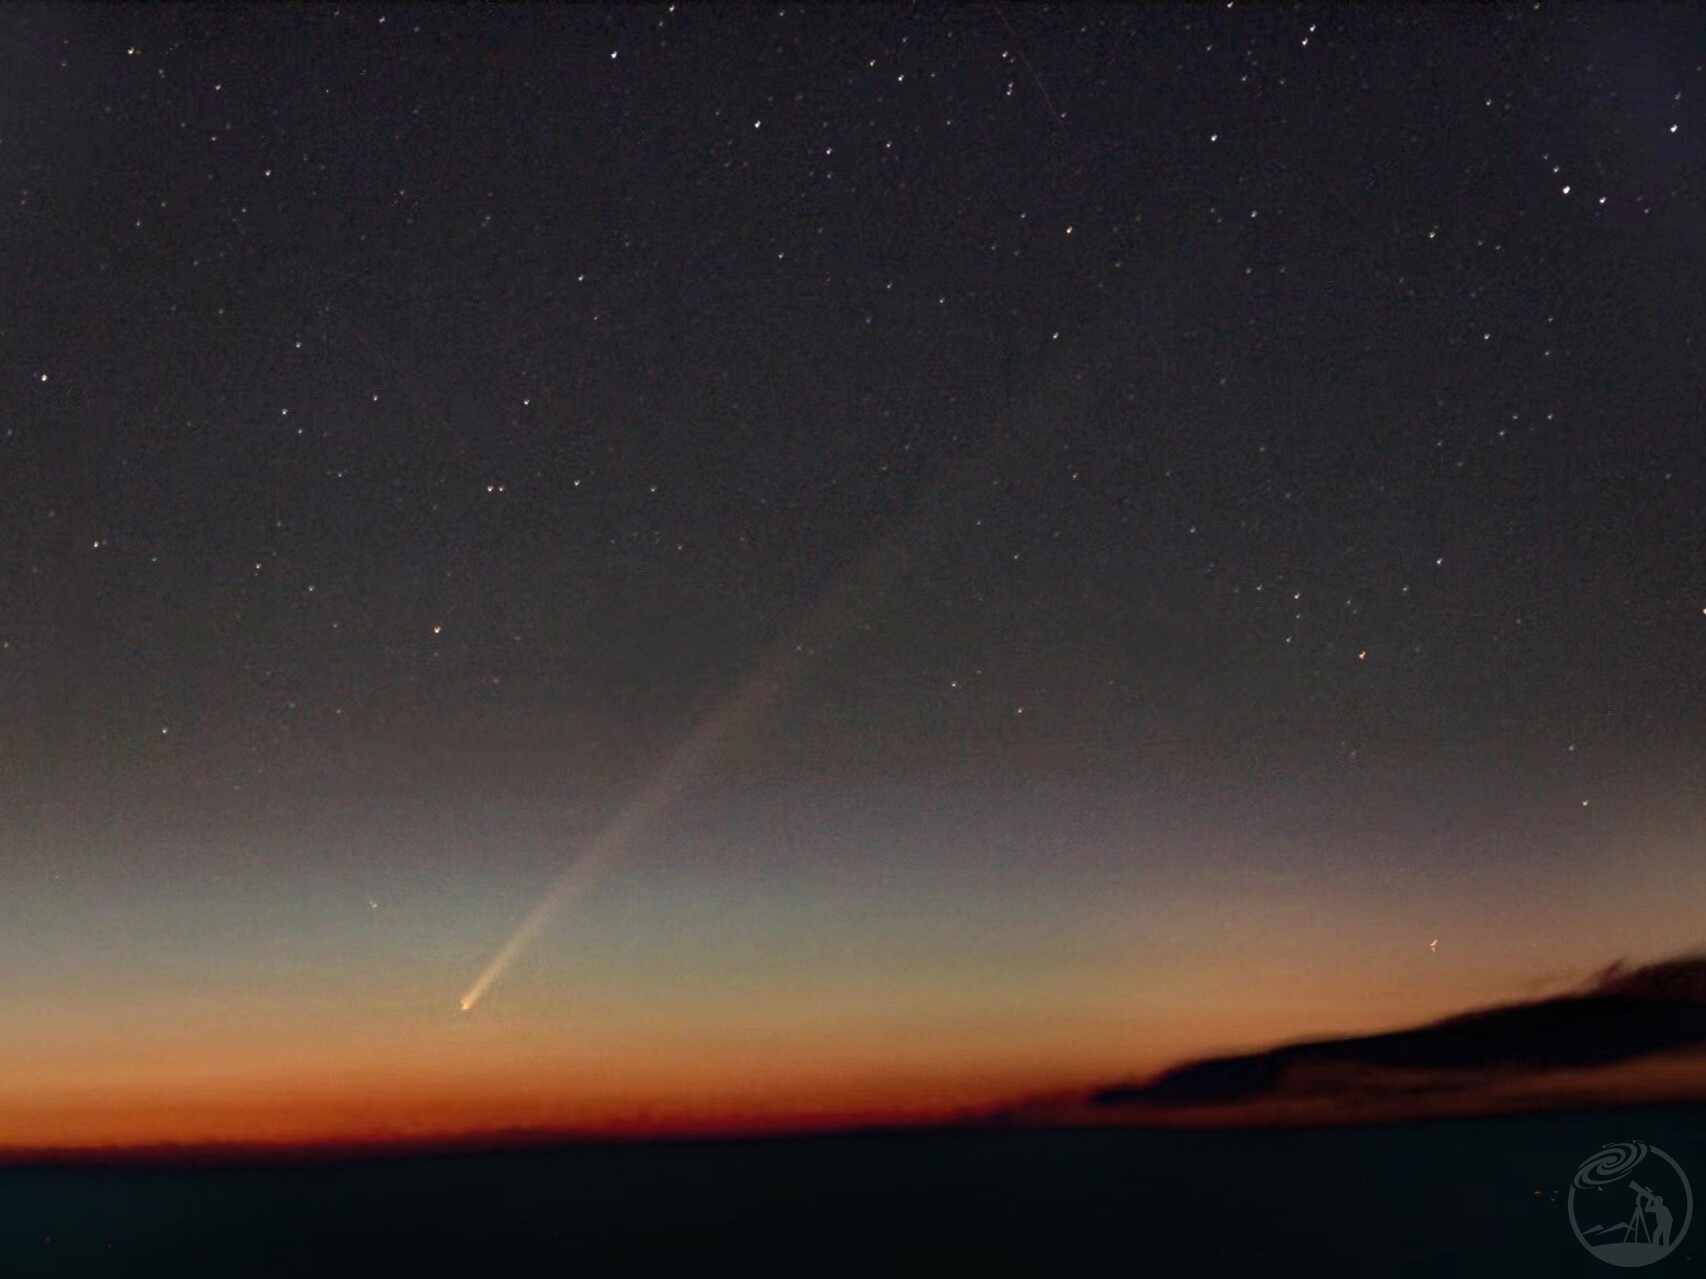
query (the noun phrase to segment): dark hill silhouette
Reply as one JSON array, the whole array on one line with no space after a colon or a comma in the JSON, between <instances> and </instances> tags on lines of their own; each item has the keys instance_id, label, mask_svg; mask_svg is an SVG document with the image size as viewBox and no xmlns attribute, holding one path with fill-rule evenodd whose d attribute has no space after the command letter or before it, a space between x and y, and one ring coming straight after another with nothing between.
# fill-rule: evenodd
<instances>
[{"instance_id":1,"label":"dark hill silhouette","mask_svg":"<svg viewBox=\"0 0 1706 1279\"><path fill-rule=\"evenodd\" d=\"M1196 1106L1248 1101L1276 1094L1301 1082L1318 1091L1355 1090L1379 1072L1404 1072L1412 1091L1455 1089L1487 1074L1607 1066L1647 1056L1706 1045L1706 954L1626 970L1616 964L1604 971L1587 991L1466 1013L1412 1029L1360 1037L1298 1043L1251 1054L1206 1059L1171 1068L1147 1083L1124 1083L1092 1092L1091 1106Z\"/></svg>"}]
</instances>

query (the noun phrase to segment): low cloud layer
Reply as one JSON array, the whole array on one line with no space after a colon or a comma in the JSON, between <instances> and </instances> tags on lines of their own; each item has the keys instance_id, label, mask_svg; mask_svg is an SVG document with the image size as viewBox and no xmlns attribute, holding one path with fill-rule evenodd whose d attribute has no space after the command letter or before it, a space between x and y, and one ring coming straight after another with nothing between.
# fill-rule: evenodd
<instances>
[{"instance_id":1,"label":"low cloud layer","mask_svg":"<svg viewBox=\"0 0 1706 1279\"><path fill-rule=\"evenodd\" d=\"M1473 1011L1423 1026L1375 1035L1291 1044L1254 1053L1199 1060L1172 1068L1147 1081L1119 1083L1095 1090L1077 1104L1083 1117L1166 1120L1171 1115L1213 1121L1398 1117L1513 1109L1588 1101L1646 1100L1706 1096L1706 953L1636 968L1611 965L1585 987L1569 994Z\"/></svg>"}]
</instances>

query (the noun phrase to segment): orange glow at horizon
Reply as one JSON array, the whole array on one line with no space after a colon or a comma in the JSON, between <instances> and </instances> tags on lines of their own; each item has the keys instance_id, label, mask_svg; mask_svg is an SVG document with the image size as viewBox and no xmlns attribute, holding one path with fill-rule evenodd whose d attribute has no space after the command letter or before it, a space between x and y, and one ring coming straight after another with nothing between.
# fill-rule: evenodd
<instances>
[{"instance_id":1,"label":"orange glow at horizon","mask_svg":"<svg viewBox=\"0 0 1706 1279\"><path fill-rule=\"evenodd\" d=\"M1290 978L1282 971L1267 982L1218 983L1153 1003L1136 1019L1113 990L1048 1013L1029 1007L957 1014L931 1001L899 1011L875 999L815 1010L751 999L684 1013L679 1006L633 1011L614 1005L587 1006L577 1020L516 1003L525 989L473 1016L433 1014L411 1007L328 1011L306 1003L210 1010L163 995L124 1007L43 1010L34 1047L0 1052L0 1148L87 1149L161 1145L279 1145L418 1140L533 1130L621 1134L750 1132L944 1118L1153 1072L1189 1055L1294 1036L1300 1026L1337 1032L1376 1029L1442 1010L1423 1000L1370 1005L1353 985L1284 1006L1263 999Z\"/></svg>"},{"instance_id":2,"label":"orange glow at horizon","mask_svg":"<svg viewBox=\"0 0 1706 1279\"><path fill-rule=\"evenodd\" d=\"M770 1067L738 1055L702 1053L692 1062L672 1064L669 1053L580 1062L531 1053L495 1070L463 1061L421 1069L397 1062L320 1061L291 1069L233 1060L207 1071L185 1070L178 1079L158 1070L126 1087L88 1075L53 1088L42 1081L14 1080L0 1086L0 1149L87 1149L180 1145L303 1145L421 1140L523 1132L628 1135L757 1131L940 1118L1022 1095L1045 1077L1022 1062L971 1070L920 1060L872 1077L870 1056L824 1044Z\"/></svg>"},{"instance_id":3,"label":"orange glow at horizon","mask_svg":"<svg viewBox=\"0 0 1706 1279\"><path fill-rule=\"evenodd\" d=\"M1631 930L1627 920L1601 914L1562 945L1531 946L1556 904L1530 886L1520 900L1471 903L1383 897L1380 883L1349 878L1293 900L1259 881L1173 885L1164 899L1137 882L1036 921L991 910L949 882L849 921L837 917L850 893L829 876L794 896L745 884L736 906L677 871L678 900L646 895L614 875L593 909L578 912L570 944L536 947L473 1012L442 997L475 944L421 915L420 944L316 954L313 968L287 966L296 949L279 945L277 968L225 972L201 964L110 974L107 986L41 981L7 998L8 1035L0 1039L0 1150L407 1141L533 1130L623 1135L759 1131L945 1118L1150 1075L1185 1060L1309 1038L1377 1032L1566 988L1602 968ZM1691 897L1657 881L1640 918L1655 959L1685 950L1699 932ZM1405 926L1418 911L1453 921L1450 944L1429 949L1432 932Z\"/></svg>"}]
</instances>

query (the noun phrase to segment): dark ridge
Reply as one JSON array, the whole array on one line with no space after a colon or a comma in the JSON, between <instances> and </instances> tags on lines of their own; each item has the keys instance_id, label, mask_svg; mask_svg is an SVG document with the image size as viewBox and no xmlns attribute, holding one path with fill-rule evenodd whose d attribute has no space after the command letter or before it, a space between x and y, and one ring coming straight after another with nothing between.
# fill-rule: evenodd
<instances>
[{"instance_id":1,"label":"dark ridge","mask_svg":"<svg viewBox=\"0 0 1706 1279\"><path fill-rule=\"evenodd\" d=\"M1251 1054L1205 1059L1170 1069L1148 1083L1124 1083L1097 1090L1088 1098L1093 1106L1108 1107L1139 1103L1166 1106L1227 1103L1273 1094L1293 1067L1316 1064L1462 1072L1598 1067L1706 1044L1706 958L1692 956L1622 973L1614 967L1600 976L1591 993L1569 995L1466 1013L1413 1029L1361 1037L1294 1044Z\"/></svg>"}]
</instances>

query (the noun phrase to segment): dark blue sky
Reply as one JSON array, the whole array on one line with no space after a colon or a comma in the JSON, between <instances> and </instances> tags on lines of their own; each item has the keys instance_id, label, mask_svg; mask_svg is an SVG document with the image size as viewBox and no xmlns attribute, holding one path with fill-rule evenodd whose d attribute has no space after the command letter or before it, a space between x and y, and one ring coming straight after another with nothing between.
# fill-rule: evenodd
<instances>
[{"instance_id":1,"label":"dark blue sky","mask_svg":"<svg viewBox=\"0 0 1706 1279\"><path fill-rule=\"evenodd\" d=\"M601 891L664 903L686 882L723 884L790 936L809 936L845 874L869 907L861 955L935 954L968 1006L1001 1008L1010 983L1045 982L1023 949L964 976L954 933L891 904L949 881L1098 990L1187 991L1208 972L1270 971L1299 935L1335 940L1296 974L1296 1029L1366 1022L1690 938L1674 902L1698 887L1706 619L1701 24L1682 7L1316 9L1218 8L250 9L17 7L0 18L0 250L11 286L0 335L0 807L12 835L0 862L11 961L99 1008L118 982L193 997L182 956L254 928L328 956L338 1000L418 985L423 1008L443 1009L556 874L774 647L803 646L777 701L713 757ZM614 971L664 990L676 933L636 905ZM1419 952L1452 920L1469 920L1465 970L1424 986L1370 939ZM1112 978L1097 900L1173 930ZM519 981L543 1023L577 934L558 920ZM1104 1003L1074 1043L1136 1043L1143 1017ZM873 553L882 566L828 631L807 619ZM1198 1041L1262 1033L1226 998ZM381 901L418 913L363 951ZM83 944L113 902L129 903L125 931ZM1498 925L1525 901L1520 951ZM1164 1041L1196 1044L1184 1013Z\"/></svg>"}]
</instances>

